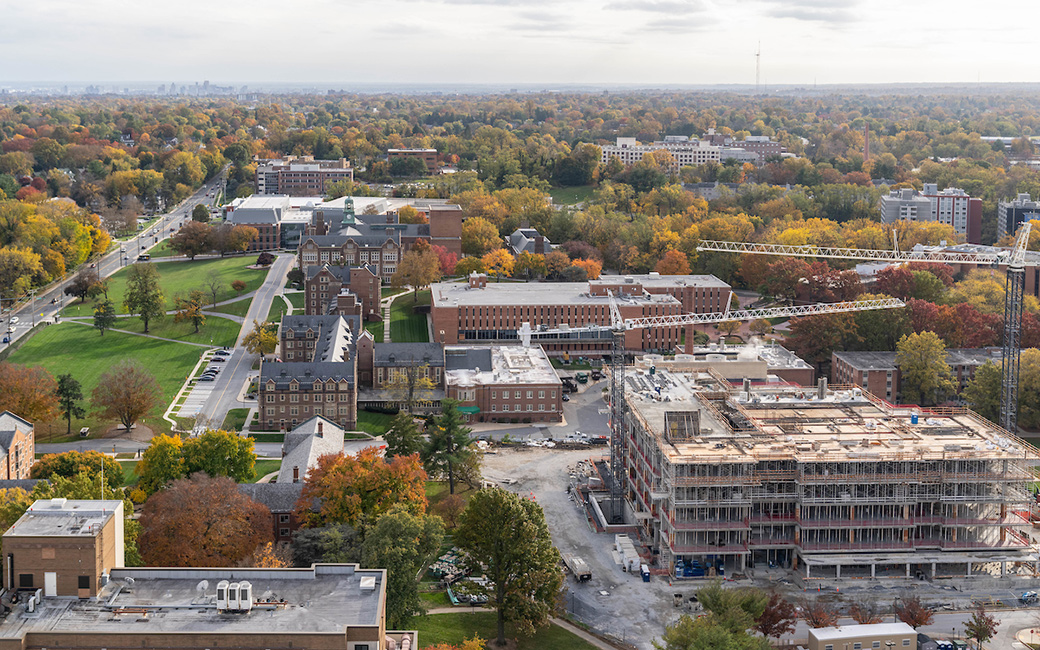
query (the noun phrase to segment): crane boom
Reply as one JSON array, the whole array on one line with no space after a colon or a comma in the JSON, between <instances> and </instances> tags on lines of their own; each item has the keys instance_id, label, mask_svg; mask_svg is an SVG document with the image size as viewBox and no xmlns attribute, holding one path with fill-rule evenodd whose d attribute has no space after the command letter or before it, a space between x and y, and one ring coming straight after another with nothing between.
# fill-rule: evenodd
<instances>
[{"instance_id":1,"label":"crane boom","mask_svg":"<svg viewBox=\"0 0 1040 650\"><path fill-rule=\"evenodd\" d=\"M851 312L904 307L905 303L901 300L893 298L867 300L767 308L696 314L686 314L670 316L659 316L624 320L625 329L637 329L655 327L680 326L717 323L731 321L742 321Z\"/></svg>"},{"instance_id":2,"label":"crane boom","mask_svg":"<svg viewBox=\"0 0 1040 650\"><path fill-rule=\"evenodd\" d=\"M847 248L810 245L789 245L705 240L697 247L697 251L707 251L804 257L895 262L907 262L918 261L944 263L989 264L1007 263L1012 256L1011 251L983 252L934 251L921 249L907 251Z\"/></svg>"}]
</instances>

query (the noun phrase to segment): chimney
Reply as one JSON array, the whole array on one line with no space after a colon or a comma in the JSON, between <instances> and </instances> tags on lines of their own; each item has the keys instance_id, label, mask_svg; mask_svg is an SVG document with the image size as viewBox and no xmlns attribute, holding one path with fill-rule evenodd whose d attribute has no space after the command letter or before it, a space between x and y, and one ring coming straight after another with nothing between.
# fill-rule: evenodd
<instances>
[{"instance_id":1,"label":"chimney","mask_svg":"<svg viewBox=\"0 0 1040 650\"><path fill-rule=\"evenodd\" d=\"M817 394L817 398L821 400L826 397L827 389L827 380L825 377L821 377L818 382Z\"/></svg>"},{"instance_id":2,"label":"chimney","mask_svg":"<svg viewBox=\"0 0 1040 650\"><path fill-rule=\"evenodd\" d=\"M294 465L293 470L293 483L298 483L299 481L299 467Z\"/></svg>"},{"instance_id":3,"label":"chimney","mask_svg":"<svg viewBox=\"0 0 1040 650\"><path fill-rule=\"evenodd\" d=\"M323 422L319 420L317 424L317 437L319 438L323 438Z\"/></svg>"},{"instance_id":4,"label":"chimney","mask_svg":"<svg viewBox=\"0 0 1040 650\"><path fill-rule=\"evenodd\" d=\"M485 288L487 281L487 275L482 273L478 273L474 271L469 275L469 288L473 289L476 288Z\"/></svg>"},{"instance_id":5,"label":"chimney","mask_svg":"<svg viewBox=\"0 0 1040 650\"><path fill-rule=\"evenodd\" d=\"M545 237L539 234L535 238L535 254L545 254Z\"/></svg>"}]
</instances>

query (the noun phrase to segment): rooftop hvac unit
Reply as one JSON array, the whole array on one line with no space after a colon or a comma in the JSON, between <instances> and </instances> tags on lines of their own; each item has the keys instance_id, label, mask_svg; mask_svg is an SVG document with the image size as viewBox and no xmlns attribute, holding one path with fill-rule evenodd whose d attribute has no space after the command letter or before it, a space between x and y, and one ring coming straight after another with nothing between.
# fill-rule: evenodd
<instances>
[{"instance_id":1,"label":"rooftop hvac unit","mask_svg":"<svg viewBox=\"0 0 1040 650\"><path fill-rule=\"evenodd\" d=\"M248 581L239 582L238 599L238 603L237 610L243 612L249 612L251 609L253 604L252 597L252 586Z\"/></svg>"},{"instance_id":2,"label":"rooftop hvac unit","mask_svg":"<svg viewBox=\"0 0 1040 650\"><path fill-rule=\"evenodd\" d=\"M229 582L226 580L222 580L218 582L216 589L216 602L218 611L224 611L228 609L228 594Z\"/></svg>"}]
</instances>

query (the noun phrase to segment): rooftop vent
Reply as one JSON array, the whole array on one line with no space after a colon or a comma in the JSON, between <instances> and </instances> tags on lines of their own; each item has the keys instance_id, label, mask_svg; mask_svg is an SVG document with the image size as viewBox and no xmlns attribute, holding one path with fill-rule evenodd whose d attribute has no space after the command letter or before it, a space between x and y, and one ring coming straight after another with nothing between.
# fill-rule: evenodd
<instances>
[{"instance_id":1,"label":"rooftop vent","mask_svg":"<svg viewBox=\"0 0 1040 650\"><path fill-rule=\"evenodd\" d=\"M363 591L370 591L375 590L376 586L376 578L373 576L363 576L360 580L360 589Z\"/></svg>"}]
</instances>

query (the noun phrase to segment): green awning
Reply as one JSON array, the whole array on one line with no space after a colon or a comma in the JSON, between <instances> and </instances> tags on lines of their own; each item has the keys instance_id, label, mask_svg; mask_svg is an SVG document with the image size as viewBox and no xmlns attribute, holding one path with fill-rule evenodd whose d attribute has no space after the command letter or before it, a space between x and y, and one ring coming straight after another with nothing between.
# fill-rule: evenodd
<instances>
[{"instance_id":1,"label":"green awning","mask_svg":"<svg viewBox=\"0 0 1040 650\"><path fill-rule=\"evenodd\" d=\"M468 414L475 414L480 412L480 408L476 406L460 406L462 407L457 407L457 411L461 413Z\"/></svg>"}]
</instances>

